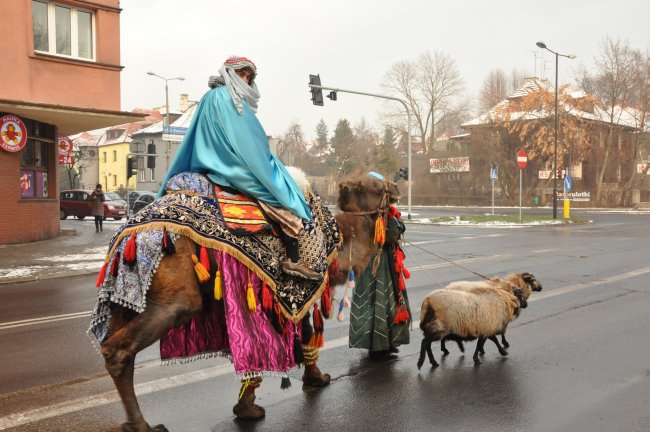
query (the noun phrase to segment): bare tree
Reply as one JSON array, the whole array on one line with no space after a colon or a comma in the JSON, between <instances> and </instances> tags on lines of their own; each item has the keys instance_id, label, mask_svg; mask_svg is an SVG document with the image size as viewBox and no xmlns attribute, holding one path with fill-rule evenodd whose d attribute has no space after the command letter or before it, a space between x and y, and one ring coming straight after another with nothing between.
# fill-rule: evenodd
<instances>
[{"instance_id":1,"label":"bare tree","mask_svg":"<svg viewBox=\"0 0 650 432\"><path fill-rule=\"evenodd\" d=\"M303 160L306 156L306 145L302 128L296 119L290 125L287 131L283 136L278 149L278 154L282 161L288 165L295 165L301 167Z\"/></svg>"},{"instance_id":2,"label":"bare tree","mask_svg":"<svg viewBox=\"0 0 650 432\"><path fill-rule=\"evenodd\" d=\"M627 41L615 40L608 37L601 42L601 52L595 59L595 72L593 73L583 66L579 74L578 82L585 91L597 97L600 101L594 112L602 121L607 123L607 135L602 156L598 158L598 162L596 185L596 202L600 202L603 191L603 183L608 166L610 156L615 138L614 133L620 123L621 117L625 112L624 108L633 96L633 85L636 78L636 69L635 54Z\"/></svg>"},{"instance_id":3,"label":"bare tree","mask_svg":"<svg viewBox=\"0 0 650 432\"><path fill-rule=\"evenodd\" d=\"M479 96L479 108L481 112L486 112L508 96L511 89L506 73L501 69L496 69L489 72L483 83Z\"/></svg>"},{"instance_id":4,"label":"bare tree","mask_svg":"<svg viewBox=\"0 0 650 432\"><path fill-rule=\"evenodd\" d=\"M438 125L451 115L455 115L468 109L468 99L463 97L464 83L459 73L454 60L447 54L436 51L432 53L426 52L420 55L417 61L401 61L391 65L385 75L382 85L392 94L404 100L412 113L415 124L414 126L420 136L424 138L425 153L431 153ZM393 111L388 114L389 122L399 129L405 132L406 114L400 105L397 111Z\"/></svg>"}]
</instances>

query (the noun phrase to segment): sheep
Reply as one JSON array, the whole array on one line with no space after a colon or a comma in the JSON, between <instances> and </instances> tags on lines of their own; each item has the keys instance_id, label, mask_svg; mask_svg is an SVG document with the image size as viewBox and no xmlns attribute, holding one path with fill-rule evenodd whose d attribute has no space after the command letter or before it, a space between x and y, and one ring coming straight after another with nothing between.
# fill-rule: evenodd
<instances>
[{"instance_id":1,"label":"sheep","mask_svg":"<svg viewBox=\"0 0 650 432\"><path fill-rule=\"evenodd\" d=\"M503 284L512 291L516 288L520 289L527 301L533 291L538 292L542 290L542 285L532 273L525 272L520 274L514 273L506 275L504 279L498 277L494 277L488 280L480 281L461 281L450 283L445 289L468 291L479 287L494 286L497 284ZM508 348L510 346L505 337L506 326L501 333L501 342L504 348ZM449 353L445 346L444 338L441 342L441 349L446 356ZM461 352L464 352L464 347L461 339L456 341ZM483 349L479 354L484 354Z\"/></svg>"},{"instance_id":2,"label":"sheep","mask_svg":"<svg viewBox=\"0 0 650 432\"><path fill-rule=\"evenodd\" d=\"M421 350L417 365L419 370L424 362L425 351L433 367L438 366L431 349L431 342L444 339L461 341L478 339L473 359L476 365L480 364L479 353L488 338L499 345L496 335L501 333L508 323L517 317L521 308L527 307L527 303L521 290L517 288L511 291L498 285L476 288L471 292L459 290L450 290L446 289L434 290L425 297L422 304L420 326L424 335L421 345ZM498 351L503 355L507 355L507 351L502 348Z\"/></svg>"}]
</instances>

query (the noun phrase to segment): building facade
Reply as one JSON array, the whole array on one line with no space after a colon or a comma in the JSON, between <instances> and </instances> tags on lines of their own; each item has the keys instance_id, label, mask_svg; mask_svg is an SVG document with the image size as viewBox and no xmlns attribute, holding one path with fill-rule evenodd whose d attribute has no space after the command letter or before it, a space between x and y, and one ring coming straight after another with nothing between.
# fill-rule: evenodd
<instances>
[{"instance_id":1,"label":"building facade","mask_svg":"<svg viewBox=\"0 0 650 432\"><path fill-rule=\"evenodd\" d=\"M140 119L142 115L120 112L120 66L119 0L13 0L0 2L0 13L3 23L3 36L0 42L4 64L12 67L0 67L0 202L0 244L34 241L57 236L60 228L58 190L59 137Z\"/></svg>"}]
</instances>

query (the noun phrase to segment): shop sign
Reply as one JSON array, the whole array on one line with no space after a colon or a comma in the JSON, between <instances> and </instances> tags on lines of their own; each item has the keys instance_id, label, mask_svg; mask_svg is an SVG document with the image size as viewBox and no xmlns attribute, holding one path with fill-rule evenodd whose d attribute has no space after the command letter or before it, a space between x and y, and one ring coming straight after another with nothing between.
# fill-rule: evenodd
<instances>
[{"instance_id":1,"label":"shop sign","mask_svg":"<svg viewBox=\"0 0 650 432\"><path fill-rule=\"evenodd\" d=\"M470 166L469 157L452 157L450 158L446 158L430 159L430 173L439 173L462 172L470 172Z\"/></svg>"},{"instance_id":2,"label":"shop sign","mask_svg":"<svg viewBox=\"0 0 650 432\"><path fill-rule=\"evenodd\" d=\"M0 148L9 152L17 152L23 149L27 141L27 132L26 127L22 120L16 116L12 115L6 115L0 118Z\"/></svg>"}]
</instances>

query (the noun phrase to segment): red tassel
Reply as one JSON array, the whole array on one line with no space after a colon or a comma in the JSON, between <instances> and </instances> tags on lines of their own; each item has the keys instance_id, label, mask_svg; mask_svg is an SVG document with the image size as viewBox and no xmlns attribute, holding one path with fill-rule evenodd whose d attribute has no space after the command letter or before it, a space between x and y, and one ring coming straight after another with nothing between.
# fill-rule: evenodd
<instances>
[{"instance_id":1,"label":"red tassel","mask_svg":"<svg viewBox=\"0 0 650 432\"><path fill-rule=\"evenodd\" d=\"M410 271L407 268L403 267L402 268L402 272L403 276L407 279L409 279L411 275Z\"/></svg>"},{"instance_id":2,"label":"red tassel","mask_svg":"<svg viewBox=\"0 0 650 432\"><path fill-rule=\"evenodd\" d=\"M102 284L105 278L107 263L105 263L102 267L98 276L96 283L96 287L98 287L99 288Z\"/></svg>"},{"instance_id":3,"label":"red tassel","mask_svg":"<svg viewBox=\"0 0 650 432\"><path fill-rule=\"evenodd\" d=\"M163 251L166 255L170 255L175 253L175 247L173 242L169 233L166 229L164 229L162 245L162 249Z\"/></svg>"},{"instance_id":4,"label":"red tassel","mask_svg":"<svg viewBox=\"0 0 650 432\"><path fill-rule=\"evenodd\" d=\"M203 246L201 246L200 251L200 261L208 273L210 273L210 262L207 249Z\"/></svg>"},{"instance_id":5,"label":"red tassel","mask_svg":"<svg viewBox=\"0 0 650 432\"><path fill-rule=\"evenodd\" d=\"M136 241L137 233L133 233L130 237L126 244L124 249L123 258L125 262L130 264L135 263L136 259Z\"/></svg>"},{"instance_id":6,"label":"red tassel","mask_svg":"<svg viewBox=\"0 0 650 432\"><path fill-rule=\"evenodd\" d=\"M119 266L118 266L120 258L120 253L118 250L115 254L114 258L112 263L110 272L111 276L116 277L118 273L118 270Z\"/></svg>"},{"instance_id":7,"label":"red tassel","mask_svg":"<svg viewBox=\"0 0 650 432\"><path fill-rule=\"evenodd\" d=\"M321 314L317 304L314 304L313 317L313 323L314 333L310 344L315 347L321 348L324 342L323 335L324 325L323 318Z\"/></svg>"},{"instance_id":8,"label":"red tassel","mask_svg":"<svg viewBox=\"0 0 650 432\"><path fill-rule=\"evenodd\" d=\"M262 307L265 312L270 312L273 308L273 297L270 289L267 283L263 281L262 288Z\"/></svg>"},{"instance_id":9,"label":"red tassel","mask_svg":"<svg viewBox=\"0 0 650 432\"><path fill-rule=\"evenodd\" d=\"M321 307L323 316L327 319L331 318L332 309L331 302L331 296L330 289L329 276L326 281L326 285L321 298Z\"/></svg>"},{"instance_id":10,"label":"red tassel","mask_svg":"<svg viewBox=\"0 0 650 432\"><path fill-rule=\"evenodd\" d=\"M339 272L339 265L338 260L334 260L329 266L328 269L328 273L330 277L336 276Z\"/></svg>"}]
</instances>

